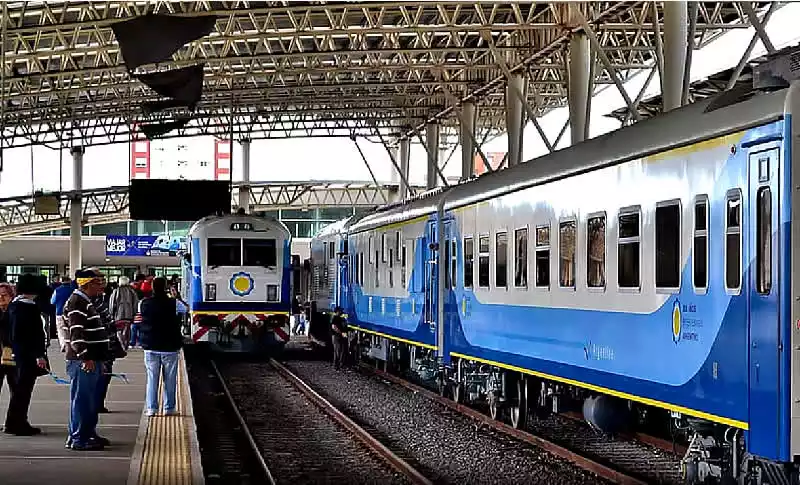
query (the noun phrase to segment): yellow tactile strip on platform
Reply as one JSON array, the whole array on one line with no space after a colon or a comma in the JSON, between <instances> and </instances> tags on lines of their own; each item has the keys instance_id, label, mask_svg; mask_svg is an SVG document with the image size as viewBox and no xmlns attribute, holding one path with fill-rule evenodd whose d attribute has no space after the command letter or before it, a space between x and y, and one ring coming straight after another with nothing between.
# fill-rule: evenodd
<instances>
[{"instance_id":1,"label":"yellow tactile strip on platform","mask_svg":"<svg viewBox=\"0 0 800 485\"><path fill-rule=\"evenodd\" d=\"M180 359L180 370L178 374L178 387L177 394L178 416L166 416L160 415L149 418L138 483L140 485L192 485L192 470L188 435L192 419L186 416L186 401L184 385L183 359Z\"/></svg>"}]
</instances>

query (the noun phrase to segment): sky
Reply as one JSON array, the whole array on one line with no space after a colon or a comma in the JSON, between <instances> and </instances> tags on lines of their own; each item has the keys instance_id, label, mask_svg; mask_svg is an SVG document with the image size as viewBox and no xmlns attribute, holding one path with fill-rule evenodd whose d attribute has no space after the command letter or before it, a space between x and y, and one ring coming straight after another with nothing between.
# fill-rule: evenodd
<instances>
[{"instance_id":1,"label":"sky","mask_svg":"<svg viewBox=\"0 0 800 485\"><path fill-rule=\"evenodd\" d=\"M319 139L254 140L251 145L250 181L370 180L370 174L352 140L345 138L317 138ZM36 190L53 191L73 189L72 161L70 153L39 146L6 150L4 171L0 174L0 198L11 197L29 194ZM209 138L160 140L151 143L152 177L174 177L181 173L174 161L185 157L193 158L191 171L198 171L191 178L207 170L210 178L214 170L209 167L200 167L199 160L210 160L213 168L213 140ZM85 189L129 185L129 144L86 147L83 185ZM691 81L697 81L735 65L752 37L754 28L731 30L693 55ZM614 85L607 85L593 97L590 130L591 138L619 128L619 122L604 115L626 104ZM766 29L776 49L798 43L800 34L793 24L800 15L800 3L789 3L773 15ZM360 138L359 143L378 181L385 182L392 180L393 169L385 148L379 144ZM413 184L424 185L426 152L418 143L412 143L409 178ZM530 160L546 154L547 150L531 123L524 130L523 160ZM539 121L552 141L568 118L568 108L563 108L551 111ZM461 151L457 148L443 170L444 176L457 178L460 174ZM634 99L647 79L648 71L643 71L624 85ZM481 149L485 152L507 151L507 138L503 135L487 142ZM241 180L241 150L238 144L233 151L233 180ZM656 73L642 99L659 94L660 82ZM751 58L763 55L766 51L759 39ZM570 138L568 129L557 148L569 146Z\"/></svg>"}]
</instances>

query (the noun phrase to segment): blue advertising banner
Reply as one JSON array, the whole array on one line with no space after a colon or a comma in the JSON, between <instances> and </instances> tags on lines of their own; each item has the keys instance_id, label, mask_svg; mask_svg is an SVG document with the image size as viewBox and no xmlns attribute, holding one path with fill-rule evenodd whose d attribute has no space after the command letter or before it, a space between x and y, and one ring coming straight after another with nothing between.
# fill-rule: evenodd
<instances>
[{"instance_id":1,"label":"blue advertising banner","mask_svg":"<svg viewBox=\"0 0 800 485\"><path fill-rule=\"evenodd\" d=\"M123 256L132 257L155 256L173 256L182 250L186 250L186 246L185 237L164 235L157 236L133 235L106 235L106 256Z\"/></svg>"}]
</instances>

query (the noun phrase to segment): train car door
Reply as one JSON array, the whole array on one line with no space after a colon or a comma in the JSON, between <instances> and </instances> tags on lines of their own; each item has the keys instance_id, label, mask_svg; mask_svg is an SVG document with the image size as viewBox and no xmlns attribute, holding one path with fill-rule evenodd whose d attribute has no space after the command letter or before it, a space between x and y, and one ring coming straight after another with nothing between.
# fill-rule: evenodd
<instances>
[{"instance_id":1,"label":"train car door","mask_svg":"<svg viewBox=\"0 0 800 485\"><path fill-rule=\"evenodd\" d=\"M425 253L425 279L424 283L425 301L425 320L433 332L435 326L437 311L437 290L438 292L436 247L437 239L437 223L432 221L428 223L427 228Z\"/></svg>"},{"instance_id":2,"label":"train car door","mask_svg":"<svg viewBox=\"0 0 800 485\"><path fill-rule=\"evenodd\" d=\"M780 441L789 437L781 437L778 441L782 409L779 391L782 387L780 358L782 345L780 325L778 264L780 227L778 222L779 178L779 151L778 147L761 149L752 147L749 156L749 171L748 204L743 205L747 212L744 216L746 236L744 242L749 250L744 250L745 273L747 280L741 287L749 295L749 452L762 456L776 458L783 446Z\"/></svg>"}]
</instances>

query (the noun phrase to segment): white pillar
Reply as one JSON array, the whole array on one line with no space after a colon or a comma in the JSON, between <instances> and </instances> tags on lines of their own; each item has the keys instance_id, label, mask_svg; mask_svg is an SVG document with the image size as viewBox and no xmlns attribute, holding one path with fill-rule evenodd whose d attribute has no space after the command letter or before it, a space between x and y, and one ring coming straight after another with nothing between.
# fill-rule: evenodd
<instances>
[{"instance_id":1,"label":"white pillar","mask_svg":"<svg viewBox=\"0 0 800 485\"><path fill-rule=\"evenodd\" d=\"M250 213L250 153L251 141L248 139L241 139L242 155L242 182L239 189L239 201L238 206L247 213Z\"/></svg>"},{"instance_id":2,"label":"white pillar","mask_svg":"<svg viewBox=\"0 0 800 485\"><path fill-rule=\"evenodd\" d=\"M662 86L663 111L666 112L681 107L682 97L683 81L688 41L688 11L687 0L664 2L664 41L663 46L664 64Z\"/></svg>"},{"instance_id":3,"label":"white pillar","mask_svg":"<svg viewBox=\"0 0 800 485\"><path fill-rule=\"evenodd\" d=\"M427 165L426 188L429 190L437 186L437 170L439 154L439 144L440 126L436 123L428 123L426 126L426 142L428 161Z\"/></svg>"},{"instance_id":4,"label":"white pillar","mask_svg":"<svg viewBox=\"0 0 800 485\"><path fill-rule=\"evenodd\" d=\"M406 137L401 139L399 145L399 159L398 163L403 176L400 179L400 185L398 193L399 200L403 200L409 196L410 189L406 183L409 178L410 154L410 139Z\"/></svg>"},{"instance_id":5,"label":"white pillar","mask_svg":"<svg viewBox=\"0 0 800 485\"><path fill-rule=\"evenodd\" d=\"M527 90L525 88L525 76L517 74L512 76L507 82L505 97L506 103L506 119L508 146L508 167L514 166L520 163L522 155L522 122L524 113L522 103L522 99L515 93L518 92L524 96Z\"/></svg>"},{"instance_id":6,"label":"white pillar","mask_svg":"<svg viewBox=\"0 0 800 485\"><path fill-rule=\"evenodd\" d=\"M461 179L466 180L473 176L475 171L474 160L475 147L473 143L473 138L475 135L476 110L474 101L468 101L463 104L461 109L463 118L460 128L460 138L462 153L462 162Z\"/></svg>"},{"instance_id":7,"label":"white pillar","mask_svg":"<svg viewBox=\"0 0 800 485\"><path fill-rule=\"evenodd\" d=\"M82 267L82 248L81 244L82 218L82 198L81 193L82 189L84 148L81 146L76 146L71 149L73 161L73 184L76 195L72 198L70 206L70 234L69 257L70 275L74 276L75 272Z\"/></svg>"},{"instance_id":8,"label":"white pillar","mask_svg":"<svg viewBox=\"0 0 800 485\"><path fill-rule=\"evenodd\" d=\"M587 122L587 108L589 92L590 58L590 45L588 36L583 32L576 32L571 35L568 62L569 66L568 77L568 99L571 134L571 144L575 144L584 140L584 129Z\"/></svg>"}]
</instances>

